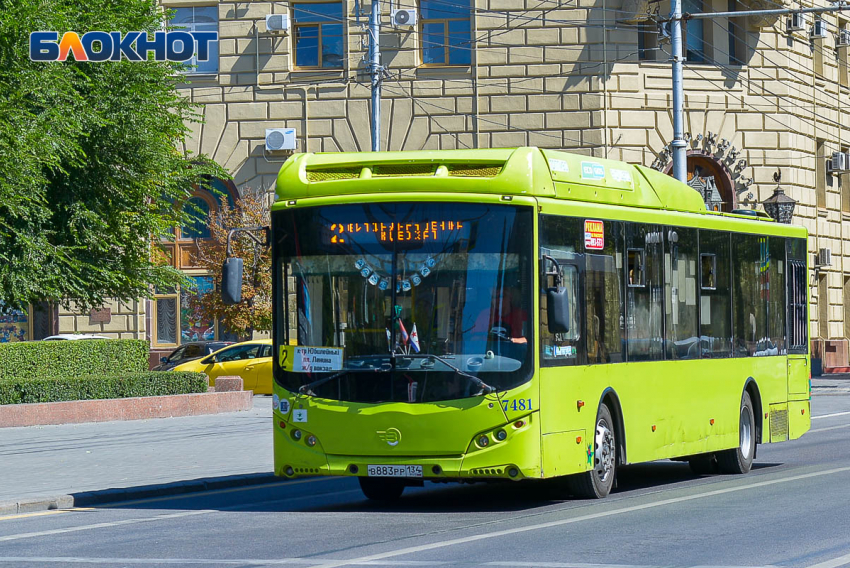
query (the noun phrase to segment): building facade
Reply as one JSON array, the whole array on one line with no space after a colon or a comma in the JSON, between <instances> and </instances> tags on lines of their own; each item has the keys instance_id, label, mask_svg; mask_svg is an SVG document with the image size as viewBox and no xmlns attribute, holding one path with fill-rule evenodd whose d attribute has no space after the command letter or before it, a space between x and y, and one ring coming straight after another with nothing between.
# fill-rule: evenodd
<instances>
[{"instance_id":1,"label":"building facade","mask_svg":"<svg viewBox=\"0 0 850 568\"><path fill-rule=\"evenodd\" d=\"M405 150L537 146L638 163L670 172L672 131L670 45L663 20L670 10L669 1L625 0L402 0L381 2L381 150ZM811 273L811 334L815 351L829 367L846 366L850 319L850 222L849 156L832 158L850 150L849 109L842 102L850 92L850 13L834 12L819 15L693 19L686 24L685 117L690 184L704 193L709 209L759 209L778 187L798 202L791 222L808 227L811 265L821 262ZM297 152L369 151L371 82L368 61L370 2L361 0L311 0L234 2L163 0L178 26L218 31L220 39L211 59L186 70L185 95L203 107L204 124L194 124L184 151L209 155L234 175L230 191L273 191L277 171L291 152L270 150L265 142L267 129L294 129ZM181 342L180 334L164 335L158 323L179 304L180 293L172 291L129 310L142 316L133 329L100 332L136 334L163 348ZM793 6L767 0L684 0L684 12L724 12ZM58 331L83 331L86 316L58 315ZM805 1L793 7L828 6L825 0Z\"/></svg>"}]
</instances>

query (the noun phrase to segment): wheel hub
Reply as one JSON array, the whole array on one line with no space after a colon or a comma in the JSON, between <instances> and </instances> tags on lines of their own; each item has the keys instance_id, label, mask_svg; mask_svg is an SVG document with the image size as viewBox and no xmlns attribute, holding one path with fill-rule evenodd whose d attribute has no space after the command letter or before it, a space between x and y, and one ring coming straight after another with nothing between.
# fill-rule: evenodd
<instances>
[{"instance_id":1,"label":"wheel hub","mask_svg":"<svg viewBox=\"0 0 850 568\"><path fill-rule=\"evenodd\" d=\"M596 470L600 480L605 483L614 472L615 462L615 455L614 438L613 433L605 420L600 420L597 425L596 430L595 444L596 448Z\"/></svg>"},{"instance_id":2,"label":"wheel hub","mask_svg":"<svg viewBox=\"0 0 850 568\"><path fill-rule=\"evenodd\" d=\"M751 417L747 408L743 407L741 411L740 422L740 450L744 459L749 459L752 445Z\"/></svg>"}]
</instances>

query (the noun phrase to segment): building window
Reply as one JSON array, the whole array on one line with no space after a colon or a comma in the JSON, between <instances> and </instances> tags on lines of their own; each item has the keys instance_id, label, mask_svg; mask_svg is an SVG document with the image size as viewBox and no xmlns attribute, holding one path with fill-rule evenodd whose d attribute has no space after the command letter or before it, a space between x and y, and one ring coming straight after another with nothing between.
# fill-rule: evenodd
<instances>
[{"instance_id":1,"label":"building window","mask_svg":"<svg viewBox=\"0 0 850 568\"><path fill-rule=\"evenodd\" d=\"M154 296L154 333L153 344L161 346L172 346L188 342L221 339L232 340L233 338L219 330L219 322L213 319L203 317L194 299L209 293L214 293L214 282L212 276L204 275L188 275L189 285L166 289L157 290Z\"/></svg>"},{"instance_id":2,"label":"building window","mask_svg":"<svg viewBox=\"0 0 850 568\"><path fill-rule=\"evenodd\" d=\"M842 87L846 87L850 86L850 82L847 77L848 61L850 58L850 47L846 46L842 47L839 45L837 50L838 60L838 82ZM838 19L838 34L839 40L844 39L850 39L850 27L848 27L847 20Z\"/></svg>"},{"instance_id":3,"label":"building window","mask_svg":"<svg viewBox=\"0 0 850 568\"><path fill-rule=\"evenodd\" d=\"M829 339L828 329L829 311L827 276L826 274L820 274L818 282L818 296L817 300L818 304L818 336L824 339Z\"/></svg>"},{"instance_id":4,"label":"building window","mask_svg":"<svg viewBox=\"0 0 850 568\"><path fill-rule=\"evenodd\" d=\"M658 28L654 21L645 21L638 24L638 59L641 61L655 61L658 50Z\"/></svg>"},{"instance_id":5,"label":"building window","mask_svg":"<svg viewBox=\"0 0 850 568\"><path fill-rule=\"evenodd\" d=\"M344 55L343 42L343 6L341 2L330 2L326 3L301 3L293 4L294 33L295 43L295 66L301 68L342 68Z\"/></svg>"},{"instance_id":6,"label":"building window","mask_svg":"<svg viewBox=\"0 0 850 568\"><path fill-rule=\"evenodd\" d=\"M172 23L173 27L192 32L196 31L213 32L218 32L218 6L205 6L198 7L175 8ZM187 73L204 74L214 74L218 72L218 63L219 51L218 42L209 42L209 58L205 61L197 60L197 50L191 60L187 62Z\"/></svg>"},{"instance_id":7,"label":"building window","mask_svg":"<svg viewBox=\"0 0 850 568\"><path fill-rule=\"evenodd\" d=\"M850 338L850 275L845 273L843 286L844 290L843 298L844 304L844 338Z\"/></svg>"},{"instance_id":8,"label":"building window","mask_svg":"<svg viewBox=\"0 0 850 568\"><path fill-rule=\"evenodd\" d=\"M729 64L734 65L744 65L746 62L746 39L745 18L727 18ZM738 11L738 0L728 0L728 11Z\"/></svg>"},{"instance_id":9,"label":"building window","mask_svg":"<svg viewBox=\"0 0 850 568\"><path fill-rule=\"evenodd\" d=\"M706 57L706 45L704 39L704 27L702 19L688 19L684 31L685 36L684 43L686 51L686 60L690 62L704 62ZM684 0L682 4L682 9L683 13L699 13L703 12L703 4L702 0Z\"/></svg>"},{"instance_id":10,"label":"building window","mask_svg":"<svg viewBox=\"0 0 850 568\"><path fill-rule=\"evenodd\" d=\"M825 140L821 139L816 139L816 162L815 166L816 184L816 190L817 208L826 208L826 165Z\"/></svg>"},{"instance_id":11,"label":"building window","mask_svg":"<svg viewBox=\"0 0 850 568\"><path fill-rule=\"evenodd\" d=\"M822 79L824 74L823 54L825 47L824 48L825 41L818 39L812 39L810 41L813 52L813 65L815 74ZM817 17L814 21L816 26L821 19Z\"/></svg>"},{"instance_id":12,"label":"building window","mask_svg":"<svg viewBox=\"0 0 850 568\"><path fill-rule=\"evenodd\" d=\"M189 217L188 221L180 230L180 237L184 239L206 238L210 238L209 220L209 216L211 208L210 203L205 199L197 195L189 198L184 206L184 211Z\"/></svg>"},{"instance_id":13,"label":"building window","mask_svg":"<svg viewBox=\"0 0 850 568\"><path fill-rule=\"evenodd\" d=\"M470 0L459 0L451 2L446 2L438 0L422 0L420 5L421 13L421 27L422 61L424 65L470 65L473 46L472 37Z\"/></svg>"},{"instance_id":14,"label":"building window","mask_svg":"<svg viewBox=\"0 0 850 568\"><path fill-rule=\"evenodd\" d=\"M153 304L154 308L153 312L155 337L153 339L153 343L159 345L178 345L177 323L178 306L178 296L176 288L156 289Z\"/></svg>"}]
</instances>

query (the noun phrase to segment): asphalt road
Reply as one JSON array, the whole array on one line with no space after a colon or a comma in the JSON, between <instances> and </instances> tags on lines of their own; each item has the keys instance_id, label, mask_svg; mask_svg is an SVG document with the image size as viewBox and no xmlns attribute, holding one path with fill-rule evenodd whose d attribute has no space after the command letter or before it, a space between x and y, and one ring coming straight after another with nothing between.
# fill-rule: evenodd
<instances>
[{"instance_id":1,"label":"asphalt road","mask_svg":"<svg viewBox=\"0 0 850 568\"><path fill-rule=\"evenodd\" d=\"M774 566L833 568L850 564L850 395L814 397L813 402L813 430L797 441L760 447L755 469L747 476L693 476L686 464L665 461L622 468L617 490L603 501L563 500L563 485L556 481L464 486L430 484L423 488L408 489L401 501L389 508L365 501L353 479L311 479L119 504L99 508L55 511L0 518L0 566L66 566L147 567L200 566L464 566L616 568L659 566L737 567Z\"/></svg>"}]
</instances>

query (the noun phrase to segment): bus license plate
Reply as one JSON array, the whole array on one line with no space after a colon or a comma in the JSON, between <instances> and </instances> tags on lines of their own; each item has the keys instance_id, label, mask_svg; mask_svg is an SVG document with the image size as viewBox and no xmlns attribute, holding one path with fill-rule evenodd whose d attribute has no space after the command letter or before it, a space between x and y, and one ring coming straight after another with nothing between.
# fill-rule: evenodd
<instances>
[{"instance_id":1,"label":"bus license plate","mask_svg":"<svg viewBox=\"0 0 850 568\"><path fill-rule=\"evenodd\" d=\"M369 477L412 477L419 478L423 477L422 465L367 465L367 473Z\"/></svg>"}]
</instances>

